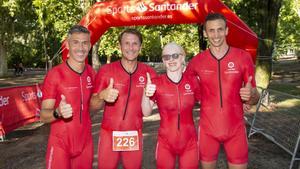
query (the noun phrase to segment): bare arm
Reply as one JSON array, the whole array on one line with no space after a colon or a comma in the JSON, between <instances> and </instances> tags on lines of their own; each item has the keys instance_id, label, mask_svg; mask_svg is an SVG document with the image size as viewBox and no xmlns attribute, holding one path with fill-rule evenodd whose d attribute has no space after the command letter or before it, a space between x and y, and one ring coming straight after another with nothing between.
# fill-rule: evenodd
<instances>
[{"instance_id":1,"label":"bare arm","mask_svg":"<svg viewBox=\"0 0 300 169\"><path fill-rule=\"evenodd\" d=\"M43 99L41 108L40 117L41 121L45 123L50 123L55 120L57 119L53 116L55 101L55 99L46 99L48 100L44 100Z\"/></svg>"},{"instance_id":2,"label":"bare arm","mask_svg":"<svg viewBox=\"0 0 300 169\"><path fill-rule=\"evenodd\" d=\"M100 110L104 105L104 101L107 102L112 103L116 101L118 97L119 92L118 90L113 88L113 85L114 81L111 77L110 82L107 88L103 90L98 93L93 94L91 99L90 102L90 112L95 112Z\"/></svg>"},{"instance_id":3,"label":"bare arm","mask_svg":"<svg viewBox=\"0 0 300 169\"><path fill-rule=\"evenodd\" d=\"M260 95L257 89L256 88L252 88L251 91L251 96L249 100L247 101L245 102L250 105L254 105L258 103Z\"/></svg>"},{"instance_id":4,"label":"bare arm","mask_svg":"<svg viewBox=\"0 0 300 169\"><path fill-rule=\"evenodd\" d=\"M251 105L255 105L258 101L260 96L257 89L258 88L252 87L251 83L252 77L251 75L248 79L248 81L245 86L240 89L240 94L241 98L244 102L246 104Z\"/></svg>"},{"instance_id":5,"label":"bare arm","mask_svg":"<svg viewBox=\"0 0 300 169\"><path fill-rule=\"evenodd\" d=\"M147 116L151 115L154 104L155 103L151 100L150 99L150 98L145 95L145 94L144 92L142 99L142 103L141 103L143 115L146 116Z\"/></svg>"},{"instance_id":6,"label":"bare arm","mask_svg":"<svg viewBox=\"0 0 300 169\"><path fill-rule=\"evenodd\" d=\"M95 112L100 110L104 105L104 98L100 96L100 93L95 93L97 94L93 94L90 101L90 112Z\"/></svg>"},{"instance_id":7,"label":"bare arm","mask_svg":"<svg viewBox=\"0 0 300 169\"><path fill-rule=\"evenodd\" d=\"M154 94L156 90L156 85L154 84L152 84L151 78L149 73L148 72L146 73L147 79L147 83L145 88L144 91L142 98L142 103L141 103L143 115L146 116L147 116L151 115L154 103L149 97L152 97Z\"/></svg>"},{"instance_id":8,"label":"bare arm","mask_svg":"<svg viewBox=\"0 0 300 169\"><path fill-rule=\"evenodd\" d=\"M72 117L73 113L73 111L71 105L67 103L66 98L64 95L61 95L61 100L59 105L57 111L54 110L54 108L56 100L54 99L47 99L42 102L41 119L41 121L45 123L49 123L60 118L67 119ZM57 117L54 116L54 112L57 113Z\"/></svg>"}]
</instances>

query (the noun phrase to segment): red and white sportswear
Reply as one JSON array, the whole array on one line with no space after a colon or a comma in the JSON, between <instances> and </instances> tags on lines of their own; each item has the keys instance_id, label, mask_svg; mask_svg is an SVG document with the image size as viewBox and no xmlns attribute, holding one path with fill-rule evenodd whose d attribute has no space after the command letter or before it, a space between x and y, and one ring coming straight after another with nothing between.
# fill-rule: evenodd
<instances>
[{"instance_id":1,"label":"red and white sportswear","mask_svg":"<svg viewBox=\"0 0 300 169\"><path fill-rule=\"evenodd\" d=\"M249 76L253 76L252 85L255 88L254 71L254 66L250 54L243 50L234 47L230 47L224 57L220 59L216 59L210 51L209 49L195 56L190 62L188 66L187 71L200 78L200 85L202 97L201 102L200 119L200 123L201 132L205 132L207 134L212 136L220 142L224 142L235 135L244 125L243 112L243 104L239 92L240 90L247 81ZM244 146L245 149L248 148Z\"/></svg>"},{"instance_id":2,"label":"red and white sportswear","mask_svg":"<svg viewBox=\"0 0 300 169\"><path fill-rule=\"evenodd\" d=\"M123 160L123 168L141 168L142 152L142 146L138 151L124 152L113 151L111 146L105 146L109 141L109 145L111 145L112 139L111 131L130 131L134 130L138 131L141 140L142 142L142 130L143 122L142 118L143 116L141 108L141 101L145 86L147 82L146 73L148 72L153 77L157 76L153 68L145 64L138 62L136 69L133 73L129 73L125 70L120 61L117 61L110 64L104 65L99 71L96 78L95 87L92 93L97 93L107 88L111 77L114 81L113 88L117 89L119 93L117 100L113 103L105 103L103 118L101 126L102 130L100 135L104 137L99 138L98 155L98 168L105 168L109 167L116 168L121 154ZM124 163L125 159L127 163Z\"/></svg>"},{"instance_id":3,"label":"red and white sportswear","mask_svg":"<svg viewBox=\"0 0 300 169\"><path fill-rule=\"evenodd\" d=\"M43 100L50 99L55 99L55 108L58 107L61 100L61 95L66 96L66 102L71 105L73 112L73 116L69 119L60 119L56 120L51 123L51 129L48 142L48 145L46 158L47 168L85 168L89 169L92 168L93 150L91 131L91 123L89 111L89 101L91 96L94 83L94 78L96 74L92 67L86 64L84 71L80 74L76 72L69 66L66 61L50 70L46 75L43 86Z\"/></svg>"},{"instance_id":4,"label":"red and white sportswear","mask_svg":"<svg viewBox=\"0 0 300 169\"><path fill-rule=\"evenodd\" d=\"M157 168L175 168L176 156L178 156L180 168L198 168L198 160L197 137L196 129L195 129L193 117L193 109L196 101L200 99L199 83L196 78L187 77L187 74L183 74L181 79L177 84L168 78L167 74L163 74L158 77L153 79L152 83L157 85L156 93L150 99L157 103L158 109L161 119L158 135L158 139L156 152Z\"/></svg>"}]
</instances>

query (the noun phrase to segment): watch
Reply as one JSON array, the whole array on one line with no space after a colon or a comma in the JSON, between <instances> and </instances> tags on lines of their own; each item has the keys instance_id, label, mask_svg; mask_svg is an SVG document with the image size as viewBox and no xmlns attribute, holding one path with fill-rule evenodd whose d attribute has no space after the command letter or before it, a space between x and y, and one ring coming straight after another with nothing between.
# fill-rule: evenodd
<instances>
[{"instance_id":1,"label":"watch","mask_svg":"<svg viewBox=\"0 0 300 169\"><path fill-rule=\"evenodd\" d=\"M54 110L53 115L55 119L60 119L61 117L57 111L55 111Z\"/></svg>"}]
</instances>

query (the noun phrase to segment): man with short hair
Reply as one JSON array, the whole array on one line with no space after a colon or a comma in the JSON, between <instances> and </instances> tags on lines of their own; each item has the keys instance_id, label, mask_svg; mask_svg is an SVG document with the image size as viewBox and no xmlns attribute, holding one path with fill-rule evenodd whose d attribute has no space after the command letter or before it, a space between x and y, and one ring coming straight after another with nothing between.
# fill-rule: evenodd
<instances>
[{"instance_id":1,"label":"man with short hair","mask_svg":"<svg viewBox=\"0 0 300 169\"><path fill-rule=\"evenodd\" d=\"M194 57L188 65L187 72L199 77L202 97L201 98L201 104L199 128L199 148L201 164L203 169L215 169L221 143L223 144L228 162L229 169L246 169L248 161L248 146L246 132L243 115L243 103L250 105L256 104L259 98L254 79L254 66L250 54L244 50L229 46L226 41L226 37L228 33L228 28L226 24L226 20L223 15L216 13L212 13L207 15L204 25L204 34L207 38L210 45L208 49Z\"/></svg>"},{"instance_id":2,"label":"man with short hair","mask_svg":"<svg viewBox=\"0 0 300 169\"><path fill-rule=\"evenodd\" d=\"M113 62L100 68L95 81L95 89L91 101L91 110L94 111L100 109L104 105L104 111L98 146L98 169L117 169L119 160L122 160L123 168L130 169L140 169L142 165L142 145L143 139L142 134L143 114L141 108L141 101L145 85L146 85L147 81L146 73L150 73L152 78L156 76L155 71L149 66L139 62L137 60L142 44L142 34L135 29L126 29L119 35L119 45L122 55L121 60Z\"/></svg>"},{"instance_id":3,"label":"man with short hair","mask_svg":"<svg viewBox=\"0 0 300 169\"><path fill-rule=\"evenodd\" d=\"M65 62L55 67L49 71L44 79L42 105L40 117L42 122L51 123L51 129L49 137L46 158L46 169L92 169L93 151L93 145L91 131L91 121L89 111L89 102L93 87L94 82L95 72L90 65L85 64L85 60L91 47L90 38L90 32L84 27L80 25L74 25L69 31L66 42L66 46L69 51L69 57Z\"/></svg>"}]
</instances>

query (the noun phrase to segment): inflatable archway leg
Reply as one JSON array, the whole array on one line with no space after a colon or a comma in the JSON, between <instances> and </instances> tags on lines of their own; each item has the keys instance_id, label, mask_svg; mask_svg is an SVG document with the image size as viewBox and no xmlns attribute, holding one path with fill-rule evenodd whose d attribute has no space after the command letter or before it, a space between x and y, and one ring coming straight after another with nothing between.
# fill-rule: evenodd
<instances>
[{"instance_id":1,"label":"inflatable archway leg","mask_svg":"<svg viewBox=\"0 0 300 169\"><path fill-rule=\"evenodd\" d=\"M2 125L2 123L0 120L0 142L3 142L5 139L5 132Z\"/></svg>"}]
</instances>

